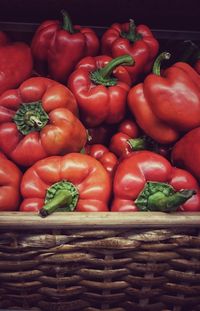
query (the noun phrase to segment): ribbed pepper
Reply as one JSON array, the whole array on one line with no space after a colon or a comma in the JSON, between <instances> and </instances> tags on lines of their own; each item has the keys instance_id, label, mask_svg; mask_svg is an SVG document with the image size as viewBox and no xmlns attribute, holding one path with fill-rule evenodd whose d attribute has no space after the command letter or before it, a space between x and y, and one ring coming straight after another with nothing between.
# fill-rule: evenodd
<instances>
[{"instance_id":1,"label":"ribbed pepper","mask_svg":"<svg viewBox=\"0 0 200 311\"><path fill-rule=\"evenodd\" d=\"M36 71L43 75L49 74L51 78L63 83L66 83L68 77L80 59L88 55L95 56L99 50L99 39L96 33L90 28L77 25L73 26L69 16L63 9L62 11L63 21L55 20L49 20L45 21L39 26L34 35L32 40L31 47Z\"/></svg>"},{"instance_id":2,"label":"ribbed pepper","mask_svg":"<svg viewBox=\"0 0 200 311\"><path fill-rule=\"evenodd\" d=\"M135 65L133 66L126 67L131 79L132 83L134 83L145 74L150 71L154 60L158 52L159 48L159 44L157 40L153 35L150 29L147 25L140 25L136 26L133 20L130 19L129 23L115 23L108 28L103 35L101 41L102 50L102 54L105 54L115 58L122 55L127 54L131 55L135 61Z\"/></svg>"}]
</instances>

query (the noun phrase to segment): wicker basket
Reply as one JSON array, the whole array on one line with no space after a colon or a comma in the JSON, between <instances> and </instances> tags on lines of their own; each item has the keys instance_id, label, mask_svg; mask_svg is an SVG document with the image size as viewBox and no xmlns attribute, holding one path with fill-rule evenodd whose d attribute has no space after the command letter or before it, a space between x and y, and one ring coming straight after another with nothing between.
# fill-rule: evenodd
<instances>
[{"instance_id":1,"label":"wicker basket","mask_svg":"<svg viewBox=\"0 0 200 311\"><path fill-rule=\"evenodd\" d=\"M33 213L0 213L0 309L9 310L82 311L130 311L161 311L200 310L200 214L194 213L181 213L175 214L151 213L56 213L44 219Z\"/></svg>"}]
</instances>

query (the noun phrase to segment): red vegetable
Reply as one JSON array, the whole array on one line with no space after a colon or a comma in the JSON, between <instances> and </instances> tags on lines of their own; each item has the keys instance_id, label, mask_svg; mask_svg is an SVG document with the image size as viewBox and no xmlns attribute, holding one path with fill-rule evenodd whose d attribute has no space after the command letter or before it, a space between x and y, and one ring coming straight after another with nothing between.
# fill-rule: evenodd
<instances>
[{"instance_id":1,"label":"red vegetable","mask_svg":"<svg viewBox=\"0 0 200 311\"><path fill-rule=\"evenodd\" d=\"M200 190L196 179L187 171L173 167L167 159L158 154L148 151L138 151L122 161L118 166L115 174L113 187L114 197L111 209L113 211L163 211L168 212L177 210L188 211L200 211Z\"/></svg>"},{"instance_id":2,"label":"red vegetable","mask_svg":"<svg viewBox=\"0 0 200 311\"><path fill-rule=\"evenodd\" d=\"M71 211L92 212L108 211L108 203L111 192L111 180L108 174L100 162L88 155L76 153L71 153L64 156L55 156L40 160L27 170L24 175L21 184L21 192L24 199L19 210L28 212L40 210L40 215L44 217L55 211Z\"/></svg>"},{"instance_id":3,"label":"red vegetable","mask_svg":"<svg viewBox=\"0 0 200 311\"><path fill-rule=\"evenodd\" d=\"M133 87L130 91L128 97L128 105L137 122L147 135L151 137L156 141L162 144L167 144L174 143L182 134L187 132L196 127L200 126L200 77L191 66L183 62L179 62L166 69L160 77L160 62L163 58L167 59L171 56L167 53L162 53L157 59L154 65L153 71L154 73L148 75L143 82Z\"/></svg>"},{"instance_id":4,"label":"red vegetable","mask_svg":"<svg viewBox=\"0 0 200 311\"><path fill-rule=\"evenodd\" d=\"M102 48L102 53L110 56L114 58L122 55L127 54L131 55L135 61L134 66L125 67L129 73L132 83L138 80L142 74L147 73L151 69L154 59L158 52L159 47L159 43L153 35L150 29L145 25L140 25L136 27L133 20L130 20L130 22L121 24L115 23L104 33L101 40Z\"/></svg>"},{"instance_id":5,"label":"red vegetable","mask_svg":"<svg viewBox=\"0 0 200 311\"><path fill-rule=\"evenodd\" d=\"M18 87L24 80L31 76L32 72L33 64L31 52L30 47L25 43L21 42L9 43L9 40L5 33L0 32L0 95L5 91L9 89Z\"/></svg>"},{"instance_id":6,"label":"red vegetable","mask_svg":"<svg viewBox=\"0 0 200 311\"><path fill-rule=\"evenodd\" d=\"M200 131L200 127L197 128L190 131L181 138L173 147L171 155L172 161L175 165L180 167L185 168L189 171L200 181Z\"/></svg>"},{"instance_id":7,"label":"red vegetable","mask_svg":"<svg viewBox=\"0 0 200 311\"><path fill-rule=\"evenodd\" d=\"M0 152L0 211L14 211L18 210L19 205L20 201L20 183L22 175L21 171L19 169L14 163L9 160Z\"/></svg>"},{"instance_id":8,"label":"red vegetable","mask_svg":"<svg viewBox=\"0 0 200 311\"><path fill-rule=\"evenodd\" d=\"M92 145L86 145L84 148L84 152L89 155L100 161L108 173L113 177L115 171L118 164L118 160L115 154L109 151L109 149L105 146L101 144L96 144Z\"/></svg>"},{"instance_id":9,"label":"red vegetable","mask_svg":"<svg viewBox=\"0 0 200 311\"><path fill-rule=\"evenodd\" d=\"M34 35L31 46L31 48L35 64L36 71L43 75L49 73L50 77L60 82L66 83L68 77L80 59L91 54L91 56L97 55L99 48L99 40L95 32L91 28L85 27L81 27L78 25L73 26L67 13L63 9L61 12L63 16L63 23L57 20L49 20L42 23L39 27Z\"/></svg>"},{"instance_id":10,"label":"red vegetable","mask_svg":"<svg viewBox=\"0 0 200 311\"><path fill-rule=\"evenodd\" d=\"M69 87L75 96L80 109L81 119L87 127L96 127L104 123L109 124L114 124L119 122L124 118L126 110L126 103L128 92L130 88L127 79L127 71L118 65L127 63L128 64L133 63L133 59L128 55L125 55L119 58L113 59L107 56L87 57L82 59L76 67L76 69L70 76L68 82Z\"/></svg>"},{"instance_id":11,"label":"red vegetable","mask_svg":"<svg viewBox=\"0 0 200 311\"><path fill-rule=\"evenodd\" d=\"M62 155L71 152L79 152L85 144L87 139L87 135L86 130L78 118L77 119L78 110L75 98L69 89L63 85L49 79L40 77L35 77L25 81L18 89L6 91L0 98L0 148L8 157L21 166L30 166L38 160L51 155Z\"/></svg>"},{"instance_id":12,"label":"red vegetable","mask_svg":"<svg viewBox=\"0 0 200 311\"><path fill-rule=\"evenodd\" d=\"M132 152L133 150L141 147L143 149L144 145L140 138L138 138L140 133L140 130L138 126L134 121L129 119L124 119L120 124L117 131L111 138L109 146L110 151L111 151L119 158L123 158L129 156ZM131 146L131 142L133 142L132 144Z\"/></svg>"},{"instance_id":13,"label":"red vegetable","mask_svg":"<svg viewBox=\"0 0 200 311\"><path fill-rule=\"evenodd\" d=\"M138 126L133 120L129 119L125 119L125 120L121 122L116 133L112 136L110 141L109 148L120 160L128 156L133 152L140 150L148 150L153 151L162 155L166 157L170 157L170 146L161 145L153 140L149 137L148 136L143 134L141 130Z\"/></svg>"}]
</instances>

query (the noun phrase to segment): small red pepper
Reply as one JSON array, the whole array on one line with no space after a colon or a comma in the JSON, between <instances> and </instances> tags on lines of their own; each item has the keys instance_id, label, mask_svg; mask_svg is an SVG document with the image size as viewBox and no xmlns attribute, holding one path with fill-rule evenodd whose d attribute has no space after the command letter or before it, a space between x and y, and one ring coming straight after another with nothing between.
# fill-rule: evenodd
<instances>
[{"instance_id":1,"label":"small red pepper","mask_svg":"<svg viewBox=\"0 0 200 311\"><path fill-rule=\"evenodd\" d=\"M130 109L133 114L136 121L146 134L161 144L170 144L175 142L182 134L187 132L196 127L200 126L200 77L192 67L186 63L180 62L174 64L163 72L162 77L160 74L160 62L164 59L169 59L170 55L164 52L165 53L160 54L154 64L153 73L148 75L143 82L131 88L128 97L128 104Z\"/></svg>"},{"instance_id":2,"label":"small red pepper","mask_svg":"<svg viewBox=\"0 0 200 311\"><path fill-rule=\"evenodd\" d=\"M88 155L79 153L71 153L64 156L54 156L43 159L37 162L24 173L21 184L21 192L23 197L23 201L19 210L27 212L40 211L40 215L44 217L56 211L66 211L95 212L108 211L108 202L110 198L111 190L111 180L108 174L100 162Z\"/></svg>"},{"instance_id":3,"label":"small red pepper","mask_svg":"<svg viewBox=\"0 0 200 311\"><path fill-rule=\"evenodd\" d=\"M89 55L94 56L98 54L100 43L97 34L90 27L82 27L78 25L73 26L67 13L63 9L61 13L63 17L63 23L57 20L48 20L43 22L39 27L35 33L32 40L31 47L35 65L36 72L46 76L49 72L50 77L62 83L66 83L68 77L80 59Z\"/></svg>"},{"instance_id":4,"label":"small red pepper","mask_svg":"<svg viewBox=\"0 0 200 311\"><path fill-rule=\"evenodd\" d=\"M112 178L114 175L115 171L118 164L118 160L115 154L111 152L110 151L107 147L101 144L95 144L93 145L86 145L83 150L84 150L85 153L91 156L100 161L106 170L110 175Z\"/></svg>"},{"instance_id":5,"label":"small red pepper","mask_svg":"<svg viewBox=\"0 0 200 311\"><path fill-rule=\"evenodd\" d=\"M191 172L200 182L200 127L199 127L190 131L186 134L173 146L171 156L172 161L176 166L184 168Z\"/></svg>"},{"instance_id":6,"label":"small red pepper","mask_svg":"<svg viewBox=\"0 0 200 311\"><path fill-rule=\"evenodd\" d=\"M68 80L68 85L75 96L80 110L81 119L86 127L95 127L99 126L103 123L110 124L114 124L119 122L124 118L126 110L126 104L128 92L130 88L129 84L127 81L127 71L119 65L126 64L133 64L133 60L131 56L125 55L115 59L113 59L108 56L101 56L94 57L88 57L84 58L77 64L76 69L70 76Z\"/></svg>"},{"instance_id":7,"label":"small red pepper","mask_svg":"<svg viewBox=\"0 0 200 311\"><path fill-rule=\"evenodd\" d=\"M188 171L173 167L167 159L160 155L150 151L136 151L129 157L125 159L119 164L115 173L113 186L114 198L111 209L113 211L160 211L167 212L179 210L186 211L200 211L200 189L197 181Z\"/></svg>"},{"instance_id":8,"label":"small red pepper","mask_svg":"<svg viewBox=\"0 0 200 311\"><path fill-rule=\"evenodd\" d=\"M142 75L150 71L154 60L158 52L159 48L159 43L153 35L150 29L145 25L140 25L136 27L134 22L131 18L129 23L122 23L124 24L115 23L104 33L101 40L102 50L102 54L105 54L115 58L122 55L127 54L131 55L135 61L134 66L125 67L129 73L132 83L136 82L140 77Z\"/></svg>"},{"instance_id":9,"label":"small red pepper","mask_svg":"<svg viewBox=\"0 0 200 311\"><path fill-rule=\"evenodd\" d=\"M51 155L62 155L71 152L79 152L83 147L87 140L87 133L85 128L78 118L78 109L76 101L71 91L63 85L47 78L39 77L34 77L23 82L18 89L9 90L2 94L0 98L0 148L8 157L21 166L29 166L41 159Z\"/></svg>"},{"instance_id":10,"label":"small red pepper","mask_svg":"<svg viewBox=\"0 0 200 311\"><path fill-rule=\"evenodd\" d=\"M149 137L144 134L139 127L133 120L129 119L125 119L125 120L121 122L115 134L111 137L109 147L110 151L111 151L121 160L126 157L127 157L133 152L140 150L148 150L153 151L162 155L166 157L169 157L170 153L170 148L169 146L161 145L153 140Z\"/></svg>"},{"instance_id":11,"label":"small red pepper","mask_svg":"<svg viewBox=\"0 0 200 311\"><path fill-rule=\"evenodd\" d=\"M33 67L33 62L30 47L25 43L21 42L17 42L9 43L9 39L5 33L0 32L0 95L5 91L9 89L18 87L22 82L31 76Z\"/></svg>"},{"instance_id":12,"label":"small red pepper","mask_svg":"<svg viewBox=\"0 0 200 311\"><path fill-rule=\"evenodd\" d=\"M6 158L6 156L0 152L0 211L14 211L18 210L19 205L20 201L20 184L22 176L22 174L18 167L12 162Z\"/></svg>"},{"instance_id":13,"label":"small red pepper","mask_svg":"<svg viewBox=\"0 0 200 311\"><path fill-rule=\"evenodd\" d=\"M124 119L120 124L116 132L111 138L109 146L110 151L114 153L117 157L121 159L128 156L132 153L133 150L139 150L141 146L142 150L144 146L144 145L142 141L140 140L139 135L141 131L140 130L138 126L133 120L129 119ZM132 141L132 146L131 144Z\"/></svg>"}]
</instances>

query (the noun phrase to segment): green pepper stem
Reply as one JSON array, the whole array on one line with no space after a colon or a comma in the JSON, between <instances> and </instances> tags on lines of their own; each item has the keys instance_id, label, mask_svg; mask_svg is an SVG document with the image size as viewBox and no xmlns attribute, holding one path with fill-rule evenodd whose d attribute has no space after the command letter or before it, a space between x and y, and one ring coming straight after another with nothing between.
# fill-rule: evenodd
<instances>
[{"instance_id":1,"label":"green pepper stem","mask_svg":"<svg viewBox=\"0 0 200 311\"><path fill-rule=\"evenodd\" d=\"M146 149L146 142L145 138L134 138L132 139L128 139L127 141L131 148L131 149L135 151L142 150Z\"/></svg>"},{"instance_id":2,"label":"green pepper stem","mask_svg":"<svg viewBox=\"0 0 200 311\"><path fill-rule=\"evenodd\" d=\"M135 23L133 19L130 19L129 22L129 32L126 32L122 31L121 34L122 37L128 40L132 43L134 43L136 41L141 39L142 37L143 36L139 33L136 33L136 27Z\"/></svg>"},{"instance_id":3,"label":"green pepper stem","mask_svg":"<svg viewBox=\"0 0 200 311\"><path fill-rule=\"evenodd\" d=\"M162 192L156 192L156 193L149 196L148 201L148 207L150 210L167 211L173 211L175 207L176 210L180 205L184 204L187 200L193 196L197 192L194 190L189 190L185 189L187 190L182 190L173 194L169 196L167 196Z\"/></svg>"},{"instance_id":4,"label":"green pepper stem","mask_svg":"<svg viewBox=\"0 0 200 311\"><path fill-rule=\"evenodd\" d=\"M21 134L26 135L34 131L40 131L47 124L49 119L48 115L45 111L42 106L42 104L39 100L38 102L26 103L22 103L13 118L13 120Z\"/></svg>"},{"instance_id":5,"label":"green pepper stem","mask_svg":"<svg viewBox=\"0 0 200 311\"><path fill-rule=\"evenodd\" d=\"M73 28L73 26L70 18L68 13L63 9L62 11L61 9L61 13L63 18L62 29L66 30L67 31L72 34L75 32Z\"/></svg>"},{"instance_id":6,"label":"green pepper stem","mask_svg":"<svg viewBox=\"0 0 200 311\"><path fill-rule=\"evenodd\" d=\"M129 32L127 38L132 42L136 41L135 40L136 34L136 26L133 19L130 19L129 22Z\"/></svg>"},{"instance_id":7,"label":"green pepper stem","mask_svg":"<svg viewBox=\"0 0 200 311\"><path fill-rule=\"evenodd\" d=\"M28 125L32 126L36 126L38 128L43 127L43 122L41 122L41 120L35 116L34 115L30 115L32 116L28 116L30 117L26 119L25 117L25 123Z\"/></svg>"},{"instance_id":8,"label":"green pepper stem","mask_svg":"<svg viewBox=\"0 0 200 311\"><path fill-rule=\"evenodd\" d=\"M133 59L130 55L126 54L121 56L120 56L112 60L103 68L99 70L100 75L104 78L106 78L110 76L115 68L120 65L132 65L134 64L134 60Z\"/></svg>"},{"instance_id":9,"label":"green pepper stem","mask_svg":"<svg viewBox=\"0 0 200 311\"><path fill-rule=\"evenodd\" d=\"M124 65L127 66L132 65L135 63L133 59L129 54L124 54L126 55L123 55L111 60L106 66L98 70L91 72L90 77L90 78L93 82L97 84L101 84L107 86L116 85L117 81L116 78L112 78L111 75L113 71L116 67L120 65Z\"/></svg>"},{"instance_id":10,"label":"green pepper stem","mask_svg":"<svg viewBox=\"0 0 200 311\"><path fill-rule=\"evenodd\" d=\"M167 52L164 52L160 54L156 59L153 66L152 72L157 75L161 75L161 71L160 66L161 68L161 62L164 60L169 60L171 56L171 54Z\"/></svg>"},{"instance_id":11,"label":"green pepper stem","mask_svg":"<svg viewBox=\"0 0 200 311\"><path fill-rule=\"evenodd\" d=\"M43 216L43 218L51 214L55 211L60 207L64 206L65 205L69 205L72 201L72 194L70 191L66 190L58 190L56 194L52 200L51 200L46 204L43 207L40 211L39 213L42 218Z\"/></svg>"}]
</instances>

